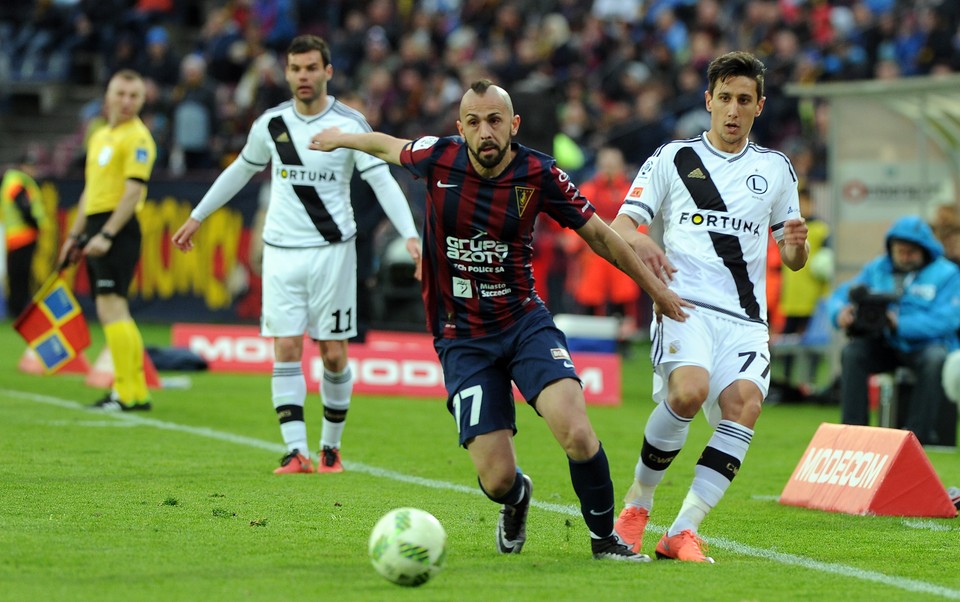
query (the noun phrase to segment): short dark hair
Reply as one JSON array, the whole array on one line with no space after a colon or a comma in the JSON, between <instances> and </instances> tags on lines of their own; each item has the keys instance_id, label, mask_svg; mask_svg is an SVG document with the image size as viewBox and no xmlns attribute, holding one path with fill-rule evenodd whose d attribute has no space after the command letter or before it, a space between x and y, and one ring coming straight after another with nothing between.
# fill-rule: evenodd
<instances>
[{"instance_id":1,"label":"short dark hair","mask_svg":"<svg viewBox=\"0 0 960 602\"><path fill-rule=\"evenodd\" d=\"M127 68L122 68L114 73L110 79L117 78L129 81L139 80L143 80L142 75L137 71L133 69Z\"/></svg>"},{"instance_id":2,"label":"short dark hair","mask_svg":"<svg viewBox=\"0 0 960 602\"><path fill-rule=\"evenodd\" d=\"M760 60L750 53L743 51L732 51L716 58L710 63L707 71L708 81L708 90L712 96L718 82L722 82L732 77L743 76L754 80L757 85L758 100L764 96L764 80L766 68Z\"/></svg>"},{"instance_id":3,"label":"short dark hair","mask_svg":"<svg viewBox=\"0 0 960 602\"><path fill-rule=\"evenodd\" d=\"M487 79L480 79L471 84L470 89L474 91L477 95L484 95L487 90L491 87L495 85L491 80Z\"/></svg>"},{"instance_id":4,"label":"short dark hair","mask_svg":"<svg viewBox=\"0 0 960 602\"><path fill-rule=\"evenodd\" d=\"M323 61L323 66L325 67L331 64L331 53L328 45L322 37L307 34L295 37L290 43L287 50L287 55L296 54L301 54L313 51L319 51Z\"/></svg>"}]
</instances>

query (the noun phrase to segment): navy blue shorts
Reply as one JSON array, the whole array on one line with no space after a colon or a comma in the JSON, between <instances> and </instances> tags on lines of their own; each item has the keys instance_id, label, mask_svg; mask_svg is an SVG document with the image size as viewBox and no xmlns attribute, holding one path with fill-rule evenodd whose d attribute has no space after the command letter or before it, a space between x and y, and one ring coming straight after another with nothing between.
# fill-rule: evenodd
<instances>
[{"instance_id":1,"label":"navy blue shorts","mask_svg":"<svg viewBox=\"0 0 960 602\"><path fill-rule=\"evenodd\" d=\"M537 396L550 383L565 378L579 379L568 351L566 337L555 325L552 316L544 307L525 316L506 333L469 339L435 339L435 345L442 367L448 396L447 407L457 422L460 446L477 436L498 430L509 429L516 433L516 415L511 380L515 382L522 395L534 409Z\"/></svg>"}]
</instances>

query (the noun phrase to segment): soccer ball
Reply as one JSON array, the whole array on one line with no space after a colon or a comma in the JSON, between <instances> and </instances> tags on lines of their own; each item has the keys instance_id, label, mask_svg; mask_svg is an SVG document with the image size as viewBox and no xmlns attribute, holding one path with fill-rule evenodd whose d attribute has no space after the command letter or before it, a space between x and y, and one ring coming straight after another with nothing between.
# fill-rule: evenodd
<instances>
[{"instance_id":1,"label":"soccer ball","mask_svg":"<svg viewBox=\"0 0 960 602\"><path fill-rule=\"evenodd\" d=\"M439 521L431 513L415 508L396 508L384 515L375 525L370 536L368 549L371 562L378 573L391 582L405 586L420 586L428 581L441 570L446 556L446 533Z\"/></svg>"}]
</instances>

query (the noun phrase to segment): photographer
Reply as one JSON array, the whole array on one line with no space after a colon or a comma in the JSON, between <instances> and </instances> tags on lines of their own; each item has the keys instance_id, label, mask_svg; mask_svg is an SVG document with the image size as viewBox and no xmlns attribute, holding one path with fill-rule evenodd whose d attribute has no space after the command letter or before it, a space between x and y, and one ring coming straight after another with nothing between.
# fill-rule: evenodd
<instances>
[{"instance_id":1,"label":"photographer","mask_svg":"<svg viewBox=\"0 0 960 602\"><path fill-rule=\"evenodd\" d=\"M937 444L936 419L940 405L946 402L940 374L947 354L959 346L957 332L960 327L960 269L943 256L943 249L928 225L917 216L907 216L896 221L885 236L886 253L869 262L853 279L837 288L828 300L831 321L851 337L842 352L841 397L843 424L868 425L868 379L871 374L889 372L900 366L910 367L916 377L904 428L913 431L923 445Z\"/></svg>"}]
</instances>

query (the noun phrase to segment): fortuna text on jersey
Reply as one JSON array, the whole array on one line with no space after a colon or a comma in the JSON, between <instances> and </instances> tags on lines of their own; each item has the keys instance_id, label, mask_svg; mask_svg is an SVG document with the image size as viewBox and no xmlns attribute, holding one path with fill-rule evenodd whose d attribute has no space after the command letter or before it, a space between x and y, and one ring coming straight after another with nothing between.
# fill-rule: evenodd
<instances>
[{"instance_id":1,"label":"fortuna text on jersey","mask_svg":"<svg viewBox=\"0 0 960 602\"><path fill-rule=\"evenodd\" d=\"M784 222L800 216L796 175L786 155L749 143L737 154L724 153L712 146L704 134L696 138L672 141L660 147L642 166L627 193L620 211L641 224L649 224L658 212L667 226L664 241L666 254L677 270L670 288L682 297L700 307L750 322L765 323L767 313L765 283L768 231L779 242L783 237Z\"/></svg>"}]
</instances>

